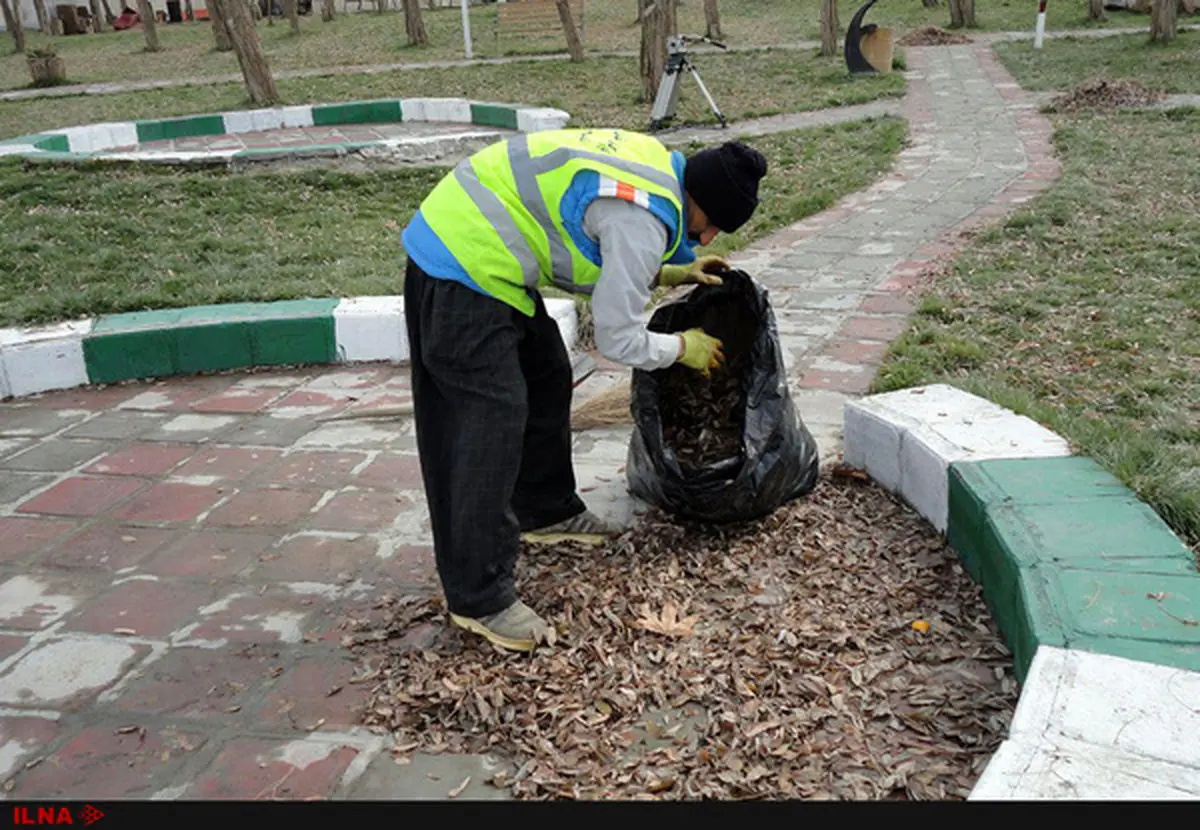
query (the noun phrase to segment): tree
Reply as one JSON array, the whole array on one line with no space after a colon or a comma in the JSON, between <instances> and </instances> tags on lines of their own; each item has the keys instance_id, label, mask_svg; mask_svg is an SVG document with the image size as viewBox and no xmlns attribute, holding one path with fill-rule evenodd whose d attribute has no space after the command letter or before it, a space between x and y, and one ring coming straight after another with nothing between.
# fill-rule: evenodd
<instances>
[{"instance_id":1,"label":"tree","mask_svg":"<svg viewBox=\"0 0 1200 830\"><path fill-rule=\"evenodd\" d=\"M45 6L43 4L43 0L34 0L33 5L38 24L39 30L44 34L51 34L51 29Z\"/></svg>"},{"instance_id":2,"label":"tree","mask_svg":"<svg viewBox=\"0 0 1200 830\"><path fill-rule=\"evenodd\" d=\"M229 51L234 48L225 22L223 9L218 3L211 0L207 4L210 13L211 23L217 51L222 52Z\"/></svg>"},{"instance_id":3,"label":"tree","mask_svg":"<svg viewBox=\"0 0 1200 830\"><path fill-rule=\"evenodd\" d=\"M288 17L290 22L292 34L297 36L301 33L298 9L298 0L282 0L284 11Z\"/></svg>"},{"instance_id":4,"label":"tree","mask_svg":"<svg viewBox=\"0 0 1200 830\"><path fill-rule=\"evenodd\" d=\"M568 0L555 0L560 20L563 27L572 62L579 62L583 60L584 56L583 48L571 14Z\"/></svg>"},{"instance_id":5,"label":"tree","mask_svg":"<svg viewBox=\"0 0 1200 830\"><path fill-rule=\"evenodd\" d=\"M704 8L706 23L706 36L716 40L721 40L722 36L720 24L718 5L718 0L704 0Z\"/></svg>"},{"instance_id":6,"label":"tree","mask_svg":"<svg viewBox=\"0 0 1200 830\"><path fill-rule=\"evenodd\" d=\"M975 4L974 0L948 0L951 14L951 28L973 27L976 26L975 12Z\"/></svg>"},{"instance_id":7,"label":"tree","mask_svg":"<svg viewBox=\"0 0 1200 830\"><path fill-rule=\"evenodd\" d=\"M105 15L103 14L100 0L91 0L90 6L95 22L96 32L104 32ZM19 2L19 0L14 0L14 2Z\"/></svg>"},{"instance_id":8,"label":"tree","mask_svg":"<svg viewBox=\"0 0 1200 830\"><path fill-rule=\"evenodd\" d=\"M26 49L24 28L19 13L19 0L0 0L0 4L6 27L13 37L15 45L14 52L19 53L24 53ZM18 13L14 16L13 7L10 3L15 3Z\"/></svg>"},{"instance_id":9,"label":"tree","mask_svg":"<svg viewBox=\"0 0 1200 830\"><path fill-rule=\"evenodd\" d=\"M1089 0L1089 16L1092 20L1101 21L1108 20L1104 8L1104 0Z\"/></svg>"},{"instance_id":10,"label":"tree","mask_svg":"<svg viewBox=\"0 0 1200 830\"><path fill-rule=\"evenodd\" d=\"M401 0L405 19L405 28L409 45L424 45L428 43L428 37L420 7L419 0Z\"/></svg>"},{"instance_id":11,"label":"tree","mask_svg":"<svg viewBox=\"0 0 1200 830\"><path fill-rule=\"evenodd\" d=\"M1177 36L1177 22L1178 0L1154 0L1151 12L1151 42L1168 42L1174 40Z\"/></svg>"},{"instance_id":12,"label":"tree","mask_svg":"<svg viewBox=\"0 0 1200 830\"><path fill-rule=\"evenodd\" d=\"M161 49L158 38L154 13L149 0L137 0L139 18L143 27L147 52L157 52Z\"/></svg>"},{"instance_id":13,"label":"tree","mask_svg":"<svg viewBox=\"0 0 1200 830\"><path fill-rule=\"evenodd\" d=\"M838 38L840 26L839 25L836 0L822 0L820 10L821 48L821 55L827 57L836 56L837 52Z\"/></svg>"},{"instance_id":14,"label":"tree","mask_svg":"<svg viewBox=\"0 0 1200 830\"><path fill-rule=\"evenodd\" d=\"M674 17L675 0L658 0L644 10L640 57L640 70L642 78L645 100L652 102L655 98L667 58L667 37L675 32L671 24Z\"/></svg>"},{"instance_id":15,"label":"tree","mask_svg":"<svg viewBox=\"0 0 1200 830\"><path fill-rule=\"evenodd\" d=\"M208 0L209 8L217 8L222 17L239 64L252 102L260 107L280 104L280 97L265 57L247 4L242 0Z\"/></svg>"},{"instance_id":16,"label":"tree","mask_svg":"<svg viewBox=\"0 0 1200 830\"><path fill-rule=\"evenodd\" d=\"M940 0L922 0L923 6L927 8L932 8L940 6Z\"/></svg>"},{"instance_id":17,"label":"tree","mask_svg":"<svg viewBox=\"0 0 1200 830\"><path fill-rule=\"evenodd\" d=\"M334 0L323 0L322 9L322 22L331 22L334 18L335 15Z\"/></svg>"}]
</instances>

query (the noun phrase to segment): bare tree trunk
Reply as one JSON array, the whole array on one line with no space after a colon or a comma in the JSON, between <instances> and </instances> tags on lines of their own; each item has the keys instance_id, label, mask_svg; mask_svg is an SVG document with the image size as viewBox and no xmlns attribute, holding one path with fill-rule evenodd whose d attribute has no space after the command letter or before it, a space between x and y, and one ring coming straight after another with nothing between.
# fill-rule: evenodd
<instances>
[{"instance_id":1,"label":"bare tree trunk","mask_svg":"<svg viewBox=\"0 0 1200 830\"><path fill-rule=\"evenodd\" d=\"M568 48L572 62L581 62L584 58L583 47L573 20L568 0L555 0L558 12L565 34Z\"/></svg>"},{"instance_id":2,"label":"bare tree trunk","mask_svg":"<svg viewBox=\"0 0 1200 830\"><path fill-rule=\"evenodd\" d=\"M976 27L975 8L974 0L948 0L951 14L951 28Z\"/></svg>"},{"instance_id":3,"label":"bare tree trunk","mask_svg":"<svg viewBox=\"0 0 1200 830\"><path fill-rule=\"evenodd\" d=\"M723 36L721 32L718 5L718 0L704 0L704 8L706 24L706 36L716 40L721 40Z\"/></svg>"},{"instance_id":4,"label":"bare tree trunk","mask_svg":"<svg viewBox=\"0 0 1200 830\"><path fill-rule=\"evenodd\" d=\"M641 49L640 56L640 70L643 81L643 90L646 101L652 102L656 95L666 61L667 53L667 40L670 29L669 25L675 0L658 0L645 10L643 17Z\"/></svg>"},{"instance_id":5,"label":"bare tree trunk","mask_svg":"<svg viewBox=\"0 0 1200 830\"><path fill-rule=\"evenodd\" d=\"M280 104L280 97L261 46L249 9L243 0L208 0L210 7L219 7L222 16L227 24L228 34L239 62L250 97L254 104L262 107Z\"/></svg>"},{"instance_id":6,"label":"bare tree trunk","mask_svg":"<svg viewBox=\"0 0 1200 830\"><path fill-rule=\"evenodd\" d=\"M225 23L224 10L216 0L207 0L207 7L210 13L211 21L217 52L225 52L233 49L232 41L227 27Z\"/></svg>"},{"instance_id":7,"label":"bare tree trunk","mask_svg":"<svg viewBox=\"0 0 1200 830\"><path fill-rule=\"evenodd\" d=\"M330 22L334 20L335 12L334 0L323 0L322 9L322 22Z\"/></svg>"},{"instance_id":8,"label":"bare tree trunk","mask_svg":"<svg viewBox=\"0 0 1200 830\"><path fill-rule=\"evenodd\" d=\"M14 53L24 53L26 49L25 34L22 22L19 15L19 0L0 0L0 7L2 11L6 27L13 37L15 46ZM14 16L12 4L17 4L18 13Z\"/></svg>"},{"instance_id":9,"label":"bare tree trunk","mask_svg":"<svg viewBox=\"0 0 1200 830\"><path fill-rule=\"evenodd\" d=\"M1105 21L1107 18L1104 8L1104 0L1089 0L1089 15L1090 19L1098 21Z\"/></svg>"},{"instance_id":10,"label":"bare tree trunk","mask_svg":"<svg viewBox=\"0 0 1200 830\"><path fill-rule=\"evenodd\" d=\"M256 22L262 19L262 10L258 0L248 0L248 4L251 12L252 19Z\"/></svg>"},{"instance_id":11,"label":"bare tree trunk","mask_svg":"<svg viewBox=\"0 0 1200 830\"><path fill-rule=\"evenodd\" d=\"M290 22L292 33L297 36L301 33L298 9L298 0L282 0L284 10L288 17Z\"/></svg>"},{"instance_id":12,"label":"bare tree trunk","mask_svg":"<svg viewBox=\"0 0 1200 830\"><path fill-rule=\"evenodd\" d=\"M927 8L932 8L940 6L940 0L922 0L923 6Z\"/></svg>"},{"instance_id":13,"label":"bare tree trunk","mask_svg":"<svg viewBox=\"0 0 1200 830\"><path fill-rule=\"evenodd\" d=\"M43 0L34 0L33 4L39 30L44 34L50 34L50 29L49 20L45 6L43 4Z\"/></svg>"},{"instance_id":14,"label":"bare tree trunk","mask_svg":"<svg viewBox=\"0 0 1200 830\"><path fill-rule=\"evenodd\" d=\"M139 17L143 27L147 52L157 52L161 49L158 38L153 10L148 0L138 0L137 4Z\"/></svg>"},{"instance_id":15,"label":"bare tree trunk","mask_svg":"<svg viewBox=\"0 0 1200 830\"><path fill-rule=\"evenodd\" d=\"M838 18L836 0L822 0L820 10L821 48L821 55L826 57L837 56L838 37L840 28Z\"/></svg>"},{"instance_id":16,"label":"bare tree trunk","mask_svg":"<svg viewBox=\"0 0 1200 830\"><path fill-rule=\"evenodd\" d=\"M1151 42L1168 42L1174 40L1177 36L1177 22L1178 0L1154 0L1151 12Z\"/></svg>"},{"instance_id":17,"label":"bare tree trunk","mask_svg":"<svg viewBox=\"0 0 1200 830\"><path fill-rule=\"evenodd\" d=\"M90 6L95 22L96 32L103 32L105 29L105 19L102 10L100 0L91 0Z\"/></svg>"},{"instance_id":18,"label":"bare tree trunk","mask_svg":"<svg viewBox=\"0 0 1200 830\"><path fill-rule=\"evenodd\" d=\"M377 7L377 13L383 13L387 7L387 0L375 0ZM467 0L462 1L467 2Z\"/></svg>"},{"instance_id":19,"label":"bare tree trunk","mask_svg":"<svg viewBox=\"0 0 1200 830\"><path fill-rule=\"evenodd\" d=\"M405 27L409 45L424 45L428 43L428 38L421 11L419 0L402 0L403 9L405 17Z\"/></svg>"}]
</instances>

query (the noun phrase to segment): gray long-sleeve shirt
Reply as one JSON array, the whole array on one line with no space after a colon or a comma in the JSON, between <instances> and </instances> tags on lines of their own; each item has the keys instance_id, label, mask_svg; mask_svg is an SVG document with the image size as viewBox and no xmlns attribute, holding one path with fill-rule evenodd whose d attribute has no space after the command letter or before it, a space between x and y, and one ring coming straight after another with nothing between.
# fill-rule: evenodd
<instances>
[{"instance_id":1,"label":"gray long-sleeve shirt","mask_svg":"<svg viewBox=\"0 0 1200 830\"><path fill-rule=\"evenodd\" d=\"M588 208L584 217L583 230L599 245L602 259L601 273L592 294L591 305L597 350L609 360L636 368L649 370L667 367L677 360L680 346L679 336L651 332L646 329L648 318L646 308L651 298L652 285L662 263L662 254L667 243L667 227L645 208L623 199L603 197L595 200Z\"/></svg>"}]
</instances>

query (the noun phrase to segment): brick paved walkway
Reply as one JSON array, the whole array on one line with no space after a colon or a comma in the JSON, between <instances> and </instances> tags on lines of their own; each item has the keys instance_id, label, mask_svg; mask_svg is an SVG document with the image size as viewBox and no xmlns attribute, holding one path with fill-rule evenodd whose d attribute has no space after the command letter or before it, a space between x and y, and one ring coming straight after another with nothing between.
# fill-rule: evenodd
<instances>
[{"instance_id":1,"label":"brick paved walkway","mask_svg":"<svg viewBox=\"0 0 1200 830\"><path fill-rule=\"evenodd\" d=\"M410 422L321 422L318 418L357 407L394 405L409 399L406 372L391 366L356 366L250 373L60 392L0 405L0 774L8 798L362 798L443 797L469 774L473 780L459 798L500 797L486 785L488 758L420 757L405 767L391 762L385 737L355 728L366 689L352 680L364 670L346 657L338 624L346 614L369 616L380 595L437 588ZM801 411L819 438L824 462L837 460L842 400L865 390L886 343L901 331L921 269L952 250L953 233L1002 215L1049 182L1058 169L1049 156L1049 128L982 45L908 50L913 88L902 106L914 133L893 174L817 217L777 233L735 259L770 286ZM602 511L628 520L633 507L622 491L627 429L578 435L577 466L585 498ZM429 627L411 635L413 648L436 641L440 629Z\"/></svg>"}]
</instances>

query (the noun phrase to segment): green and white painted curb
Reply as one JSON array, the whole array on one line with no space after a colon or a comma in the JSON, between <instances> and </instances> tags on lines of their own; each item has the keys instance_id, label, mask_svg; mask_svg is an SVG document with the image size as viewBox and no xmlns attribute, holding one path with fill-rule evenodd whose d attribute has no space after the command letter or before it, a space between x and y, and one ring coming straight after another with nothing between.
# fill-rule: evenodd
<instances>
[{"instance_id":1,"label":"green and white painted curb","mask_svg":"<svg viewBox=\"0 0 1200 830\"><path fill-rule=\"evenodd\" d=\"M311 299L262 303L225 304L111 315L42 327L0 329L0 400L86 385L282 365L406 361L409 356L402 296L370 296L341 299ZM547 311L554 317L569 351L576 344L577 320L575 305L571 299L546 298Z\"/></svg>"},{"instance_id":2,"label":"green and white painted curb","mask_svg":"<svg viewBox=\"0 0 1200 830\"><path fill-rule=\"evenodd\" d=\"M0 156L17 155L36 160L128 160L187 161L215 158L233 160L280 153L393 147L396 140L256 149L188 151L150 151L130 150L113 153L113 148L128 147L142 143L200 136L230 135L286 128L410 122L437 122L463 124L528 132L562 128L571 116L562 110L456 98L404 98L368 100L324 105L305 105L237 111L162 119L91 124L27 135L0 141Z\"/></svg>"},{"instance_id":3,"label":"green and white painted curb","mask_svg":"<svg viewBox=\"0 0 1200 830\"><path fill-rule=\"evenodd\" d=\"M1200 799L1200 574L1193 554L1148 505L1093 460L1074 454L1065 440L1030 419L948 385L930 385L852 400L844 408L844 461L900 496L941 532L983 592L994 619L1012 653L1021 693L1010 731L971 794L970 799Z\"/></svg>"}]
</instances>

